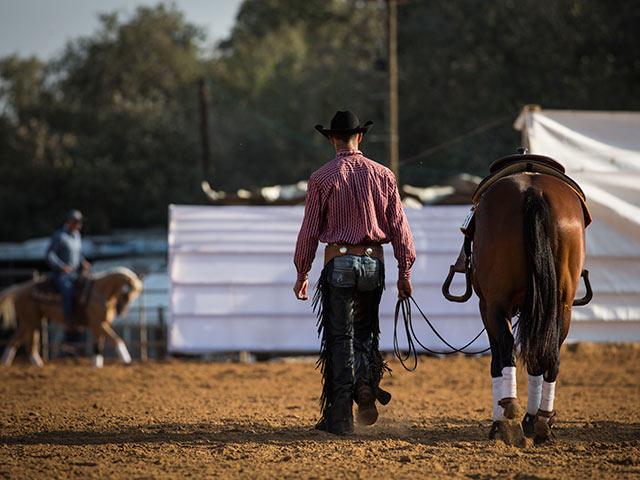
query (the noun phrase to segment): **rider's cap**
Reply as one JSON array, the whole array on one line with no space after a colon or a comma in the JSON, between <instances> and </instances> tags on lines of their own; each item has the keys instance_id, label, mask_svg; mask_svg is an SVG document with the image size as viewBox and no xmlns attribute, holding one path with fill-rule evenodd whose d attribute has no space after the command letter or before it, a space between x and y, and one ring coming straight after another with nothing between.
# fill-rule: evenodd
<instances>
[{"instance_id":1,"label":"rider's cap","mask_svg":"<svg viewBox=\"0 0 640 480\"><path fill-rule=\"evenodd\" d=\"M83 217L82 213L78 210L77 209L73 209L68 212L66 220L69 221L81 222L83 221Z\"/></svg>"}]
</instances>

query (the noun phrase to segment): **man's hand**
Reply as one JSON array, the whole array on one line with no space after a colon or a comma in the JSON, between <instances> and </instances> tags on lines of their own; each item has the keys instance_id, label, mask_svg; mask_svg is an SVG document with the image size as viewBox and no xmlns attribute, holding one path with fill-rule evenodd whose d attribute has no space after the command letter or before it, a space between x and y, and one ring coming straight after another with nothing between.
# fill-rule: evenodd
<instances>
[{"instance_id":1,"label":"man's hand","mask_svg":"<svg viewBox=\"0 0 640 480\"><path fill-rule=\"evenodd\" d=\"M307 295L308 280L300 281L302 280L297 280L293 288L294 293L296 297L297 298L301 300L308 300L309 297Z\"/></svg>"},{"instance_id":2,"label":"man's hand","mask_svg":"<svg viewBox=\"0 0 640 480\"><path fill-rule=\"evenodd\" d=\"M85 260L83 260L82 265L82 269L84 272L88 272L89 271L91 267L91 263L89 261Z\"/></svg>"},{"instance_id":3,"label":"man's hand","mask_svg":"<svg viewBox=\"0 0 640 480\"><path fill-rule=\"evenodd\" d=\"M67 274L71 272L72 270L70 266L68 265L64 265L61 269L62 273Z\"/></svg>"},{"instance_id":4,"label":"man's hand","mask_svg":"<svg viewBox=\"0 0 640 480\"><path fill-rule=\"evenodd\" d=\"M398 298L402 300L411 297L412 293L412 285L410 279L399 279L397 283L398 294Z\"/></svg>"}]
</instances>

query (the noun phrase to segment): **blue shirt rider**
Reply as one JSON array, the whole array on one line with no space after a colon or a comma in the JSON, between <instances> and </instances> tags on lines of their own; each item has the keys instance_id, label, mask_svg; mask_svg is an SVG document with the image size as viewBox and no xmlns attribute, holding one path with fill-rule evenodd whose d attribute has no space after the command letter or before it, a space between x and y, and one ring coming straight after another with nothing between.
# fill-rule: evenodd
<instances>
[{"instance_id":1,"label":"blue shirt rider","mask_svg":"<svg viewBox=\"0 0 640 480\"><path fill-rule=\"evenodd\" d=\"M83 223L83 214L78 210L74 209L68 212L64 226L53 234L46 252L46 260L52 271L52 280L59 290L62 296L62 309L65 323L72 328L76 326L72 314L74 291L74 282L80 270L86 270L90 269L90 264L82 255L82 243L80 231Z\"/></svg>"}]
</instances>

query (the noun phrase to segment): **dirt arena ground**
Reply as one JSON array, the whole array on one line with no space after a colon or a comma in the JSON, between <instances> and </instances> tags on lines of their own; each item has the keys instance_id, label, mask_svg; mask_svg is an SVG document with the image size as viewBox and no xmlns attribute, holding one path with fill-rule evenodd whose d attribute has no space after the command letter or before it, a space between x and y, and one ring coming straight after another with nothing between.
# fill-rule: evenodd
<instances>
[{"instance_id":1,"label":"dirt arena ground","mask_svg":"<svg viewBox=\"0 0 640 480\"><path fill-rule=\"evenodd\" d=\"M491 395L488 357L421 358L417 372L405 372L397 362L390 362L394 372L384 383L394 396L374 427L359 427L352 436L338 437L311 429L318 415L320 376L312 361L277 361L242 364L183 361L146 362L125 367L111 361L101 370L90 368L88 360L52 362L40 370L18 361L11 369L0 369L0 478L23 479L107 479L256 478L357 479L398 478L511 479L640 478L640 345L599 345L580 344L564 347L556 403L559 418L553 443L521 449L486 440L490 424ZM526 376L519 368L521 399L526 393Z\"/></svg>"}]
</instances>

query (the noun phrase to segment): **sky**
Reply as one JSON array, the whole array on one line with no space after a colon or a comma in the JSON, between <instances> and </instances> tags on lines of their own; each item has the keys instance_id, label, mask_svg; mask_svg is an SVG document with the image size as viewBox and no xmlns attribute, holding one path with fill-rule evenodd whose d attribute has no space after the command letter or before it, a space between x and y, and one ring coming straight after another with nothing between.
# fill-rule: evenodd
<instances>
[{"instance_id":1,"label":"sky","mask_svg":"<svg viewBox=\"0 0 640 480\"><path fill-rule=\"evenodd\" d=\"M0 58L15 53L22 57L37 56L43 60L49 60L54 56L62 52L68 41L79 37L93 34L99 27L98 14L118 11L124 19L129 18L139 5L152 6L159 4L159 0L0 0ZM228 36L235 21L236 15L242 0L176 0L172 2L184 13L187 21L204 28L207 34L207 43L211 44Z\"/></svg>"}]
</instances>

